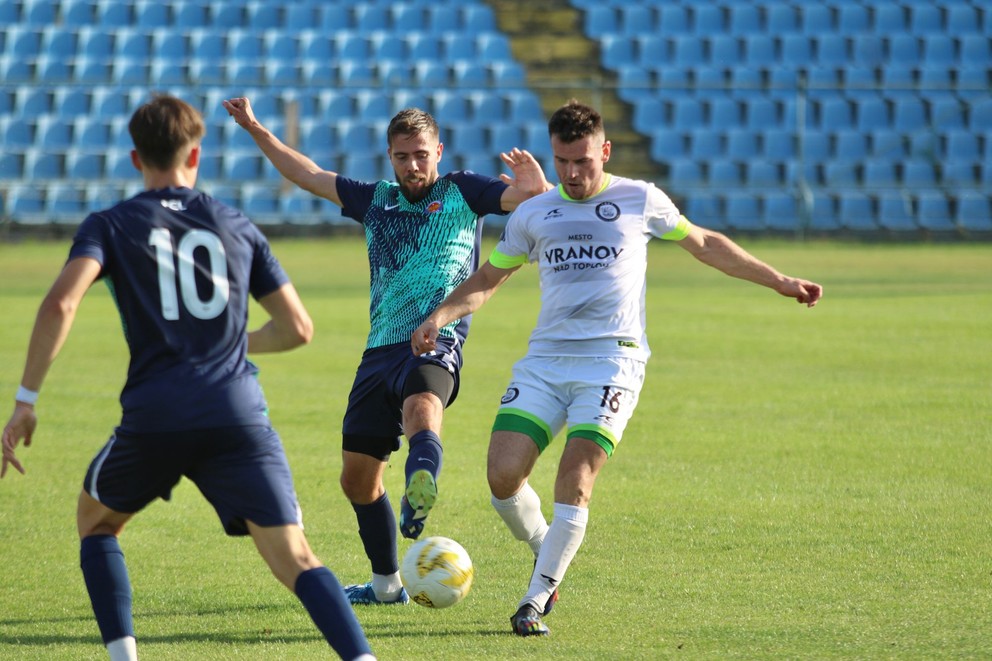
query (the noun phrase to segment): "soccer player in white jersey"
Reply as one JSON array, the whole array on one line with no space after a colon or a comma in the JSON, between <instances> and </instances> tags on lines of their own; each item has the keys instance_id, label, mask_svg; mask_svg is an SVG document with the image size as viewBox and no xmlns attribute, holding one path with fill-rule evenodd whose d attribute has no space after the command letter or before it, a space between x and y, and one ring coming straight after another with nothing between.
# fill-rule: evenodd
<instances>
[{"instance_id":1,"label":"soccer player in white jersey","mask_svg":"<svg viewBox=\"0 0 992 661\"><path fill-rule=\"evenodd\" d=\"M604 170L612 152L600 114L573 99L553 113L548 125L559 187L522 203L508 220L504 233L486 264L449 295L411 336L415 355L433 350L440 328L477 310L523 263L538 262L542 307L525 357L517 362L493 426L488 455L488 479L494 507L515 538L528 544L536 559L530 584L510 622L519 636L546 635L550 632L540 617L550 612L567 569L583 539L589 515L589 505L596 477L616 448L636 405L650 352L645 331L645 305L647 244L653 237L675 242L702 262L732 276L760 284L812 308L822 296L820 284L784 275L751 255L722 234L691 224L661 190L646 182L611 175ZM539 497L527 481L536 461L562 427L567 430L554 490L554 516L549 526L542 514Z\"/></svg>"}]
</instances>

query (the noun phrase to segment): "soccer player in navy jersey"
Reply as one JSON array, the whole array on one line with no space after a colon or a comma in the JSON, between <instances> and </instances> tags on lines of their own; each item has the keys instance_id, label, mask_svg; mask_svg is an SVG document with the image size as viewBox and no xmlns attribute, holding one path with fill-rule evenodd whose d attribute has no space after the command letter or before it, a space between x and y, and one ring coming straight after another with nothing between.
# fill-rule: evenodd
<instances>
[{"instance_id":1,"label":"soccer player in navy jersey","mask_svg":"<svg viewBox=\"0 0 992 661\"><path fill-rule=\"evenodd\" d=\"M438 495L437 483L442 459L441 428L443 411L457 396L463 344L468 332L468 317L441 329L438 344L428 353L412 357L409 346L410 333L442 299L478 267L482 216L510 212L526 199L552 188L533 155L516 148L500 156L515 176L501 174L499 179L467 171L438 175L443 149L437 124L431 114L418 109L403 109L392 118L387 130L387 150L397 181L360 182L321 168L310 159L281 142L254 117L248 98L224 100L224 107L250 135L281 174L301 188L341 206L345 215L363 224L370 263L370 329L367 344L353 384L343 424L343 461L341 484L356 513L361 538L372 568L372 581L344 588L352 604L404 604L410 600L399 578L395 516L383 484L384 469L390 454L400 448L400 435L407 437L406 486L400 509L399 531L407 538L418 538Z\"/></svg>"},{"instance_id":2,"label":"soccer player in navy jersey","mask_svg":"<svg viewBox=\"0 0 992 661\"><path fill-rule=\"evenodd\" d=\"M25 473L14 451L21 440L28 446L38 423L34 406L44 378L69 333L77 309L89 287L99 279L108 284L121 316L131 359L121 398L121 422L89 466L78 502L77 522L81 543L81 568L99 629L112 661L136 658L129 577L118 538L129 519L158 497L167 500L183 475L194 482L215 509L228 535L249 535L278 580L297 595L332 648L344 659L374 659L366 637L334 574L314 556L303 533L292 477L281 442L271 425L255 368L246 354L288 350L311 341L312 320L261 232L240 212L194 189L205 128L198 111L177 98L159 95L135 111L128 127L135 146L131 160L143 176L145 191L108 209L89 215L79 227L63 269L39 308L12 417L3 430L1 478L11 466ZM249 295L257 300L270 317L258 330L247 331Z\"/></svg>"}]
</instances>

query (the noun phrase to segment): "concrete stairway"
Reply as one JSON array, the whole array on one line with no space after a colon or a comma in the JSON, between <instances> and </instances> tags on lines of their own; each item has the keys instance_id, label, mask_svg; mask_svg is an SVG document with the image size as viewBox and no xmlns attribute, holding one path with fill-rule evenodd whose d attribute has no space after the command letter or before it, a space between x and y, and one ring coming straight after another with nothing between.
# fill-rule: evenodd
<instances>
[{"instance_id":1,"label":"concrete stairway","mask_svg":"<svg viewBox=\"0 0 992 661\"><path fill-rule=\"evenodd\" d=\"M494 10L499 28L509 36L514 57L526 68L528 84L540 97L543 110L547 116L569 99L573 97L596 108L603 115L608 139L613 143L613 153L608 168L610 172L663 184L667 174L667 167L651 161L649 154L649 139L631 128L632 107L616 95L616 75L601 67L598 43L584 36L582 28L583 12L571 6L567 0L487 0Z\"/></svg>"}]
</instances>

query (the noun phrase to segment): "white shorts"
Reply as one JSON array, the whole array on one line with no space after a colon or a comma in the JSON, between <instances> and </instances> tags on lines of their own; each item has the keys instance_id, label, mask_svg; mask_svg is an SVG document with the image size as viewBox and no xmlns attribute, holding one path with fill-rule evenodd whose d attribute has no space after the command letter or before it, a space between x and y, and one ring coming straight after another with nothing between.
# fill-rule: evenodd
<instances>
[{"instance_id":1,"label":"white shorts","mask_svg":"<svg viewBox=\"0 0 992 661\"><path fill-rule=\"evenodd\" d=\"M532 438L542 452L567 423L567 437L583 437L598 443L610 456L620 441L624 430L636 406L645 376L645 362L623 357L552 357L527 355L514 365L511 382L501 400L493 430L521 432Z\"/></svg>"}]
</instances>

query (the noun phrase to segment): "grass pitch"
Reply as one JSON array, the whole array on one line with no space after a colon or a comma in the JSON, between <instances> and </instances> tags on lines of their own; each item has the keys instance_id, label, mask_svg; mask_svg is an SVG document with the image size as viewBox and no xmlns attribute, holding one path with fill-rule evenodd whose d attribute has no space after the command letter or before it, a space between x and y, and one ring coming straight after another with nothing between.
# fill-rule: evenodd
<instances>
[{"instance_id":1,"label":"grass pitch","mask_svg":"<svg viewBox=\"0 0 992 661\"><path fill-rule=\"evenodd\" d=\"M466 600L452 609L362 608L357 613L381 659L575 659L988 658L992 642L992 258L990 245L855 245L832 243L747 242L744 246L783 271L824 283L827 296L813 311L703 266L675 246L659 242L651 247L648 300L652 358L638 411L596 486L587 537L566 578L547 640L511 636L508 619L525 588L532 562L525 547L513 541L489 506L484 467L488 430L514 360L522 355L538 309L536 269L525 266L476 317L466 353L462 392L445 420L446 453L439 505L431 515L427 533L451 536L467 547L476 564L476 584ZM73 511L85 468L120 416L117 399L128 360L116 312L104 286L98 284L83 303L73 333L43 388L35 445L20 452L28 475L10 474L0 484L0 659L105 659L79 570ZM296 599L273 579L247 539L228 539L196 489L184 481L169 503L157 502L136 518L121 539L132 577L139 650L144 659L318 659L330 652ZM352 511L339 490L340 420L367 330L367 260L359 238L275 242L273 247L297 285L317 324L314 344L291 353L257 357L275 423L285 441L313 548L344 583L366 581L369 575ZM0 244L0 394L14 395L37 305L65 258L67 243ZM549 514L560 437L539 464L532 480ZM398 507L406 451L399 452L387 472L387 485Z\"/></svg>"}]
</instances>

